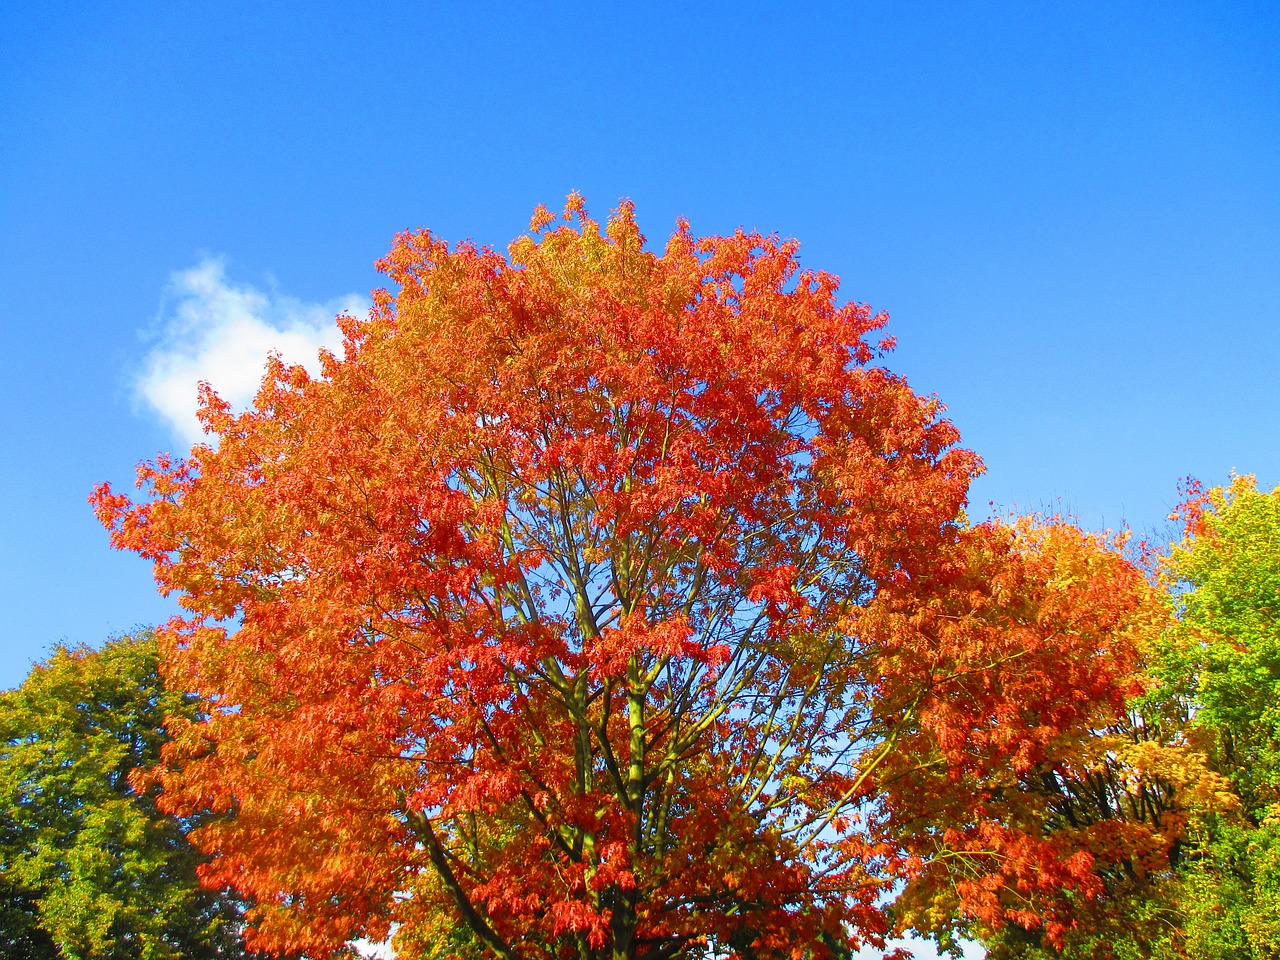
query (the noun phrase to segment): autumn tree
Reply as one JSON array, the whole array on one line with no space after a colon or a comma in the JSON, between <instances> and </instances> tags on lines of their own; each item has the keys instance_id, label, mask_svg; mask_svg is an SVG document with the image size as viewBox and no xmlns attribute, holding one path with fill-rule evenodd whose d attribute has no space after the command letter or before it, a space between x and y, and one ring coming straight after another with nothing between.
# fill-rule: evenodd
<instances>
[{"instance_id":1,"label":"autumn tree","mask_svg":"<svg viewBox=\"0 0 1280 960\"><path fill-rule=\"evenodd\" d=\"M1190 721L1195 707L1180 688L1158 680L1171 626L1145 646L1143 691L1130 700L1128 711L1102 720L1090 736L1079 738L1070 751L1064 751L1024 772L1011 792L1016 805L1027 810L1046 837L1088 837L1097 881L1091 897L1072 896L1053 908L1070 917L1058 939L1049 938L1043 928L987 924L974 914L943 913L941 923L982 942L990 960L1170 960L1186 955L1185 894L1195 886L1192 866L1200 856L1197 839L1209 822L1235 822L1242 808L1229 779L1218 772Z\"/></svg>"},{"instance_id":2,"label":"autumn tree","mask_svg":"<svg viewBox=\"0 0 1280 960\"><path fill-rule=\"evenodd\" d=\"M368 318L341 317L343 356L323 355L319 377L273 359L252 410L237 414L206 387L201 415L211 438L183 459L164 457L140 468L140 503L102 486L93 499L116 544L153 559L158 584L187 610L159 633L169 682L204 697L203 721L176 721L161 777L169 810L226 812L192 834L212 860L206 877L254 897L254 944L321 955L356 936L394 936L401 957L624 958L828 956L889 931L884 899L902 877L953 891L956 909L1059 933L1069 919L1028 905L1028 892L1095 890L1093 837L1051 836L992 797L1124 706L1146 620L1142 581L1107 547L1060 526L967 526L961 510L978 462L932 400L880 365L886 316L838 299L834 276L798 268L795 243L750 233L698 239L682 221L660 255L648 249L625 202L602 229L572 197L561 226L543 209L507 256L419 232L402 235L381 265L398 290L378 293Z\"/></svg>"},{"instance_id":3,"label":"autumn tree","mask_svg":"<svg viewBox=\"0 0 1280 960\"><path fill-rule=\"evenodd\" d=\"M1038 932L1007 927L985 933L968 918L952 916L968 933L981 935L992 957L1031 960L1070 958L1261 960L1280 951L1280 644L1280 489L1262 492L1251 477L1239 477L1224 489L1191 485L1175 516L1184 522L1183 538L1152 559L1170 614L1145 653L1146 689L1131 702L1128 714L1100 729L1098 737L1081 742L1091 760L1065 778L1059 770L1044 785L1022 784L1024 802L1037 793L1056 816L1055 829L1087 822L1104 824L1114 838L1149 824L1141 843L1112 841L1098 851L1100 894L1086 904L1062 944L1046 944Z\"/></svg>"},{"instance_id":4,"label":"autumn tree","mask_svg":"<svg viewBox=\"0 0 1280 960\"><path fill-rule=\"evenodd\" d=\"M130 773L158 762L165 717L195 717L194 702L165 690L158 674L156 644L146 635L111 640L101 650L57 648L46 662L37 665L20 688L0 694L0 933L0 951L8 958L86 960L241 957L238 902L200 887L195 876L200 855L186 842L183 824L156 811L153 791L135 789Z\"/></svg>"}]
</instances>

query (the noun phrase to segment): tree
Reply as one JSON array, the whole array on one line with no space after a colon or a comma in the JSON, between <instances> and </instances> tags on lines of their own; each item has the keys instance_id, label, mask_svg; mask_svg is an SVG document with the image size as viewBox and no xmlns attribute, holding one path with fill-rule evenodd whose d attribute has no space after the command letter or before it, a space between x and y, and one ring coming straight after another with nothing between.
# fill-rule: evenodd
<instances>
[{"instance_id":1,"label":"tree","mask_svg":"<svg viewBox=\"0 0 1280 960\"><path fill-rule=\"evenodd\" d=\"M1169 960L1187 955L1185 894L1195 889L1196 838L1209 822L1230 822L1239 814L1240 802L1229 780L1214 770L1200 740L1189 727L1193 709L1180 688L1155 681L1168 637L1164 632L1146 649L1144 691L1132 699L1127 713L1100 725L1094 736L1078 741L1073 761L1039 764L1018 780L1017 801L1029 807L1046 835L1092 835L1098 885L1094 896L1069 902L1070 922L1055 943L1038 930L1006 925L1003 929L952 914L945 919L984 943L989 960L1130 960L1157 957ZM1199 957L1230 955L1212 952Z\"/></svg>"},{"instance_id":2,"label":"tree","mask_svg":"<svg viewBox=\"0 0 1280 960\"><path fill-rule=\"evenodd\" d=\"M1269 492L1259 491L1253 477L1236 477L1228 487L1206 490L1193 483L1180 510L1186 533L1167 559L1166 574L1179 610L1179 625L1164 653L1163 672L1193 705L1188 731L1204 748L1213 767L1232 782L1239 799L1239 816L1210 817L1198 826L1181 898L1189 956L1260 960L1280 953L1280 486Z\"/></svg>"},{"instance_id":3,"label":"tree","mask_svg":"<svg viewBox=\"0 0 1280 960\"><path fill-rule=\"evenodd\" d=\"M0 879L7 897L0 918L0 943L7 956L80 958L190 958L243 956L235 934L240 922L235 902L198 886L196 872L200 857L185 839L182 824L157 812L153 792L134 788L130 771L158 762L165 716L194 717L194 705L181 695L165 691L158 675L155 640L142 636L113 640L100 650L57 648L47 661L36 666L20 688L0 694Z\"/></svg>"},{"instance_id":4,"label":"tree","mask_svg":"<svg viewBox=\"0 0 1280 960\"><path fill-rule=\"evenodd\" d=\"M101 486L93 500L116 545L153 559L158 583L188 611L159 632L169 682L205 697L204 721L174 723L162 777L166 807L183 815L207 806L228 813L192 833L212 859L207 877L253 896L254 944L319 954L360 934L379 940L395 926L397 949L406 957L458 956L615 958L829 956L890 929L883 900L901 876L952 877L957 862L931 840L963 838L971 883L952 883L960 909L1034 926L1058 919L1002 900L1000 891L1094 888L1093 854L1078 842L1044 843L989 802L991 781L1029 769L1124 706L1145 618L1141 579L1105 546L1061 528L968 527L960 510L979 463L932 400L875 362L893 341L873 341L887 317L838 300L835 277L797 268L795 243L748 233L697 239L682 221L661 255L648 251L626 202L601 229L572 196L561 227L543 208L506 256L421 233L402 235L381 266L400 290L378 293L368 318L342 317L344 356L323 355L319 378L274 359L252 409L238 415L206 387L201 417L214 442L140 468L141 503ZM953 832L938 832L919 790L941 790Z\"/></svg>"},{"instance_id":5,"label":"tree","mask_svg":"<svg viewBox=\"0 0 1280 960\"><path fill-rule=\"evenodd\" d=\"M1252 818L1259 821L1280 798L1280 487L1268 493L1258 490L1253 477L1237 477L1229 487L1205 491L1194 485L1180 512L1187 530L1183 542L1174 547L1166 565L1180 611L1180 644L1165 669L1188 686L1198 705L1194 725L1214 733L1220 765L1229 770Z\"/></svg>"},{"instance_id":6,"label":"tree","mask_svg":"<svg viewBox=\"0 0 1280 960\"><path fill-rule=\"evenodd\" d=\"M1130 715L1107 727L1091 746L1095 759L1080 775L1052 780L1051 805L1075 821L1106 822L1114 831L1146 823L1155 828L1147 837L1163 843L1113 845L1112 868L1099 871L1104 892L1091 902L1057 950L1023 931L979 931L993 958L1191 958L1195 960L1261 960L1280 951L1280 653L1280 489L1261 493L1251 477L1240 477L1223 490L1192 484L1176 515L1184 521L1184 535L1155 565L1172 619L1148 649L1145 667L1154 684L1131 703Z\"/></svg>"},{"instance_id":7,"label":"tree","mask_svg":"<svg viewBox=\"0 0 1280 960\"><path fill-rule=\"evenodd\" d=\"M1081 955L1079 944L1111 926L1134 927L1131 888L1158 882L1183 838L1185 809L1213 803L1225 785L1206 771L1204 760L1162 739L1159 718L1136 708L1150 685L1141 668L1168 617L1160 595L1123 555L1123 541L1085 533L1067 523L1024 518L1010 525L966 530L972 558L962 577L925 612L906 613L935 640L934 653L949 652L947 669L958 675L941 729L902 746L883 773L894 784L880 824L886 835L916 858L894 910L899 925L931 935L951 947L959 936L981 939L993 956ZM945 733L971 725L963 739ZM975 757L975 744L994 742Z\"/></svg>"}]
</instances>

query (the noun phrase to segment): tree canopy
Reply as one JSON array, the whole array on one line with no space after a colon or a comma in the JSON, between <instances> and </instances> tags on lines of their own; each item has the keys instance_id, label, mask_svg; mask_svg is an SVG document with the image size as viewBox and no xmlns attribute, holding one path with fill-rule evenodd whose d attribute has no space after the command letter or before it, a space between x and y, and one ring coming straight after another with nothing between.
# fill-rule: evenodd
<instances>
[{"instance_id":1,"label":"tree canopy","mask_svg":"<svg viewBox=\"0 0 1280 960\"><path fill-rule=\"evenodd\" d=\"M368 318L342 317L343 356L324 355L318 378L273 359L252 410L236 414L206 387L201 414L212 442L141 467L139 503L102 485L93 499L117 546L153 559L157 580L187 611L158 632L168 682L203 697L204 717L175 721L160 777L166 810L225 812L191 834L210 859L207 878L251 896L254 945L324 955L354 937L390 934L402 957L638 958L828 956L949 910L995 929L1012 922L1057 942L1102 883L1108 843L1167 844L1156 823L1081 820L1062 830L1033 784L1089 768L1092 732L1118 722L1141 687L1134 672L1163 615L1144 576L1109 543L1059 522L969 525L961 511L978 464L941 409L883 366L885 315L839 300L834 276L798 268L796 243L751 233L699 238L681 221L661 255L648 249L626 202L600 227L573 196L560 225L543 209L506 256L421 232L402 235L381 265L398 290L378 293Z\"/></svg>"},{"instance_id":2,"label":"tree canopy","mask_svg":"<svg viewBox=\"0 0 1280 960\"><path fill-rule=\"evenodd\" d=\"M73 960L163 960L245 956L238 942L239 915L236 901L200 887L195 873L201 856L185 840L183 824L156 811L153 791L136 789L130 773L159 762L165 717L195 717L194 703L182 695L167 692L158 676L156 641L141 635L113 640L100 650L57 648L46 662L37 665L20 688L0 694L0 881L5 897L0 913L0 944L5 956Z\"/></svg>"},{"instance_id":3,"label":"tree canopy","mask_svg":"<svg viewBox=\"0 0 1280 960\"><path fill-rule=\"evenodd\" d=\"M1171 619L1146 652L1147 691L1132 701L1129 715L1101 731L1094 744L1107 750L1106 762L1056 787L1078 811L1082 800L1091 815L1117 825L1140 821L1152 824L1165 842L1141 848L1116 843L1099 855L1111 865L1099 872L1104 887L1081 913L1058 950L1033 933L1012 928L986 932L966 926L982 937L992 958L1159 960L1264 960L1280 951L1280 752L1280 538L1280 490L1259 491L1252 477L1238 477L1226 488L1207 489L1193 483L1174 518L1183 520L1183 539L1152 557L1152 572L1162 586Z\"/></svg>"},{"instance_id":4,"label":"tree canopy","mask_svg":"<svg viewBox=\"0 0 1280 960\"><path fill-rule=\"evenodd\" d=\"M1234 814L1207 818L1191 834L1191 853L1179 895L1181 937L1190 956L1258 960L1280 954L1280 488L1261 492L1252 477L1236 477L1228 487L1207 490L1193 485L1181 510L1186 534L1167 559L1166 572L1179 614L1179 625L1165 649L1161 667L1171 686L1193 705L1186 733L1204 750L1214 768L1231 781L1239 800Z\"/></svg>"}]
</instances>

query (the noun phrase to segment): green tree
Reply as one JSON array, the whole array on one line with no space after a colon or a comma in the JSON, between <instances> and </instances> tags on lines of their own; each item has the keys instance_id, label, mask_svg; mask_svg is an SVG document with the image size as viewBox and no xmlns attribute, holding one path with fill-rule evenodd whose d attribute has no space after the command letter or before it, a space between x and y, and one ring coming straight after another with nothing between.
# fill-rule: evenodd
<instances>
[{"instance_id":1,"label":"green tree","mask_svg":"<svg viewBox=\"0 0 1280 960\"><path fill-rule=\"evenodd\" d=\"M1186 953L1193 957L1259 960L1280 955L1280 486L1269 492L1259 490L1253 477L1236 477L1227 488L1193 489L1181 510L1187 533L1168 558L1167 573L1179 612L1179 627L1164 654L1165 679L1195 705L1187 736L1203 746L1212 766L1231 780L1240 798L1241 816L1207 818L1195 833L1182 888Z\"/></svg>"},{"instance_id":2,"label":"green tree","mask_svg":"<svg viewBox=\"0 0 1280 960\"><path fill-rule=\"evenodd\" d=\"M1230 773L1251 817L1259 822L1280 798L1280 486L1268 493L1257 490L1253 477L1239 477L1226 489L1195 491L1183 509L1188 535L1173 550L1167 565L1181 611L1180 642L1169 662L1173 672L1189 684L1199 706L1194 725L1212 734L1215 759Z\"/></svg>"},{"instance_id":3,"label":"green tree","mask_svg":"<svg viewBox=\"0 0 1280 960\"><path fill-rule=\"evenodd\" d=\"M20 688L0 694L0 894L0 947L7 956L148 960L245 956L236 934L241 924L239 904L197 885L198 854L186 841L185 824L157 812L152 792L135 788L131 771L158 762L166 715L194 716L196 706L183 695L165 690L158 675L155 642L147 635L112 640L102 650L57 648L47 661L36 666Z\"/></svg>"}]
</instances>

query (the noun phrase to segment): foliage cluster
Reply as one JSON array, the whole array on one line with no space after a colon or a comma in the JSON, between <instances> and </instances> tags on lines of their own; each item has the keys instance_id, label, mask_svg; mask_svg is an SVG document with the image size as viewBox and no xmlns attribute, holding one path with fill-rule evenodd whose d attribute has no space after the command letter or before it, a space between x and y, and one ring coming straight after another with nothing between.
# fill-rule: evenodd
<instances>
[{"instance_id":1,"label":"foliage cluster","mask_svg":"<svg viewBox=\"0 0 1280 960\"><path fill-rule=\"evenodd\" d=\"M1280 488L1261 492L1251 477L1238 477L1227 487L1207 491L1194 484L1178 513L1184 525L1183 539L1155 561L1174 618L1150 650L1146 665L1154 686L1135 702L1124 726L1107 732L1133 745L1114 755L1130 784L1124 792L1111 789L1098 810L1112 820L1153 815L1158 810L1177 838L1167 856L1107 878L1106 894L1093 906L1091 922L1079 924L1067 939L1065 952L1043 946L1036 937L1011 929L987 937L992 957L1047 958L1062 956L1210 960L1260 960L1280 955L1280 600ZM1135 789L1156 798L1150 809L1134 805ZM1154 767L1147 758L1163 758Z\"/></svg>"},{"instance_id":2,"label":"foliage cluster","mask_svg":"<svg viewBox=\"0 0 1280 960\"><path fill-rule=\"evenodd\" d=\"M0 946L7 957L130 960L162 960L244 956L237 937L241 921L238 900L198 885L197 870L201 857L184 837L189 824L157 813L154 789L136 787L130 773L159 762L165 721L196 719L194 698L165 690L158 673L156 643L149 635L112 640L99 650L59 648L17 689L0 694L0 882L6 898L0 910Z\"/></svg>"}]
</instances>

